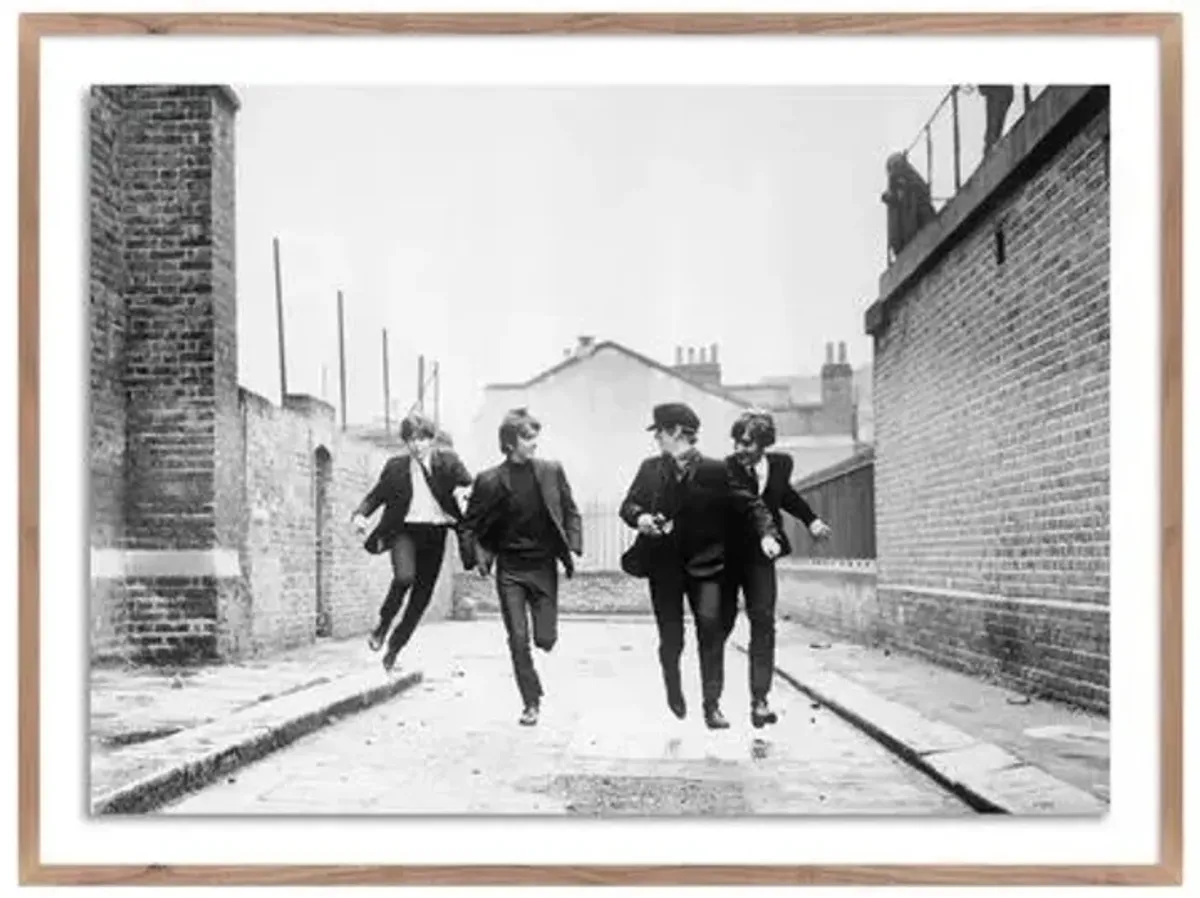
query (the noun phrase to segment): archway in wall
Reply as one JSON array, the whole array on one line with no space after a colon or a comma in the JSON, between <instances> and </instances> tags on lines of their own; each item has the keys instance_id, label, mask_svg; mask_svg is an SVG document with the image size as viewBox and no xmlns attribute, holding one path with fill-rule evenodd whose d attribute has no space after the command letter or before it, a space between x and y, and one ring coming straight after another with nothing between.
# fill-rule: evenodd
<instances>
[{"instance_id":1,"label":"archway in wall","mask_svg":"<svg viewBox=\"0 0 1200 898\"><path fill-rule=\"evenodd\" d=\"M316 638L332 636L332 618L330 606L333 554L331 522L332 517L331 502L332 458L327 449L321 445L314 453L315 568L315 590L314 621Z\"/></svg>"}]
</instances>

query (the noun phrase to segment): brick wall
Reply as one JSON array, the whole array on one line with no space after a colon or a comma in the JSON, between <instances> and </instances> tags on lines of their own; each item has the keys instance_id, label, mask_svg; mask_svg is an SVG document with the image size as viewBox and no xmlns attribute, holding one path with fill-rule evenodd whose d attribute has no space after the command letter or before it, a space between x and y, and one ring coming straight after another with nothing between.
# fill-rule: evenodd
<instances>
[{"instance_id":1,"label":"brick wall","mask_svg":"<svg viewBox=\"0 0 1200 898\"><path fill-rule=\"evenodd\" d=\"M226 460L241 456L236 446L236 367L226 363L236 352L236 300L233 267L234 170L232 142L236 101L226 89L206 86L104 86L91 91L92 413L93 642L97 656L180 660L217 658L221 597L241 587L218 556L231 551L236 473Z\"/></svg>"},{"instance_id":2,"label":"brick wall","mask_svg":"<svg viewBox=\"0 0 1200 898\"><path fill-rule=\"evenodd\" d=\"M977 206L954 232L948 231L904 252L929 253L927 264L867 316L875 337L876 492L879 626L890 641L950 665L1106 711L1108 701L1109 505L1109 234L1108 111L1106 91L1050 89L985 162L973 195L970 183L955 201Z\"/></svg>"},{"instance_id":3,"label":"brick wall","mask_svg":"<svg viewBox=\"0 0 1200 898\"><path fill-rule=\"evenodd\" d=\"M125 429L126 424L123 373L126 318L124 301L125 275L120 167L120 134L124 111L120 96L102 90L94 92L89 108L90 145L89 197L90 231L90 389L89 400L90 536L93 548L111 548L120 544L123 532ZM110 652L119 642L120 585L110 580L94 582L91 602L92 642Z\"/></svg>"},{"instance_id":4,"label":"brick wall","mask_svg":"<svg viewBox=\"0 0 1200 898\"><path fill-rule=\"evenodd\" d=\"M98 86L90 93L90 233L92 573L91 577L92 658L158 662L221 661L302 643L326 634L349 635L369 629L390 577L387 559L368 557L347 527L349 512L383 465L383 453L338 437L328 405L292 396L283 410L238 389L235 233L236 97L225 86ZM440 586L428 619L450 614L449 575ZM318 450L324 447L324 479L317 478ZM317 595L328 608L318 622Z\"/></svg>"},{"instance_id":5,"label":"brick wall","mask_svg":"<svg viewBox=\"0 0 1200 898\"><path fill-rule=\"evenodd\" d=\"M231 654L253 655L311 642L321 634L339 638L367 632L374 624L392 575L387 556L370 556L362 547L362 540L350 526L350 515L377 478L390 453L369 443L343 436L334 424L334 407L310 397L289 396L284 409L245 389L241 401L246 451L242 565L246 586L239 605L229 610ZM451 535L436 592L424 620L438 620L451 614L453 575L457 569L457 545Z\"/></svg>"}]
</instances>

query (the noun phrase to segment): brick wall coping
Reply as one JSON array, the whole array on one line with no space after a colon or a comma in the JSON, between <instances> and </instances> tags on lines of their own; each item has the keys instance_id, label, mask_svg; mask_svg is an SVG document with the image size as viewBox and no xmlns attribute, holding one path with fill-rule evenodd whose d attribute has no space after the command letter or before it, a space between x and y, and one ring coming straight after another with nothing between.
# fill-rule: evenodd
<instances>
[{"instance_id":1,"label":"brick wall coping","mask_svg":"<svg viewBox=\"0 0 1200 898\"><path fill-rule=\"evenodd\" d=\"M777 565L781 570L797 572L812 571L858 574L874 577L876 573L876 562L870 559L819 558L786 557L777 561Z\"/></svg>"},{"instance_id":2,"label":"brick wall coping","mask_svg":"<svg viewBox=\"0 0 1200 898\"><path fill-rule=\"evenodd\" d=\"M165 577L193 578L199 577L238 578L242 574L238 550L230 548L187 550L161 550L93 548L91 552L90 567L92 579L111 579Z\"/></svg>"},{"instance_id":3,"label":"brick wall coping","mask_svg":"<svg viewBox=\"0 0 1200 898\"><path fill-rule=\"evenodd\" d=\"M1097 111L1108 104L1108 88L1104 86L1052 86L1046 88L1005 136L993 146L966 184L912 240L880 277L878 297L866 311L864 321L866 333L875 336L886 327L888 307L901 297L910 284L954 246L982 215L1032 171L1037 169L1058 149L1078 133Z\"/></svg>"},{"instance_id":4,"label":"brick wall coping","mask_svg":"<svg viewBox=\"0 0 1200 898\"><path fill-rule=\"evenodd\" d=\"M898 592L908 593L948 599L1030 606L1091 613L1106 614L1111 610L1109 605L1100 603L981 593L963 590L906 585L890 583L881 583L876 586L879 591Z\"/></svg>"}]
</instances>

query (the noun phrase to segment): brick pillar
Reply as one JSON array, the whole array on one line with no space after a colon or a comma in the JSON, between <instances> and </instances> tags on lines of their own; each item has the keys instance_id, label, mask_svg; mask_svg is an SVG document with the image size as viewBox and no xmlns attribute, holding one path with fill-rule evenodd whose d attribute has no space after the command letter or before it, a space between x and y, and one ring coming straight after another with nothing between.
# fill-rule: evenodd
<instances>
[{"instance_id":1,"label":"brick pillar","mask_svg":"<svg viewBox=\"0 0 1200 898\"><path fill-rule=\"evenodd\" d=\"M131 655L144 658L207 659L218 657L222 594L238 587L238 516L241 476L240 425L237 385L236 306L234 264L234 119L238 102L230 90L217 86L100 87L92 92L95 106L110 104L121 112L115 135L117 166L92 187L94 212L103 191L120 194L119 238L125 325L121 369L125 397L121 553L109 557L107 576L125 585L125 635Z\"/></svg>"},{"instance_id":2,"label":"brick pillar","mask_svg":"<svg viewBox=\"0 0 1200 898\"><path fill-rule=\"evenodd\" d=\"M123 539L126 408L124 388L124 346L127 321L124 298L125 279L120 168L120 132L124 118L122 98L109 90L95 89L89 106L90 316L90 384L89 403L90 537L93 552L112 552ZM120 654L123 600L121 585L111 578L93 579L91 594L91 643L97 655Z\"/></svg>"}]
</instances>

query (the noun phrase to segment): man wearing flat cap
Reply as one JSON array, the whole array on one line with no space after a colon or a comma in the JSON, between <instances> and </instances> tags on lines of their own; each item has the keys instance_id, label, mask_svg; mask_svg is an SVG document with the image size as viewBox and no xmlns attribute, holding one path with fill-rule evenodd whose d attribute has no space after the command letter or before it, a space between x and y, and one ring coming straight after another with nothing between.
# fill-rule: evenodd
<instances>
[{"instance_id":1,"label":"man wearing flat cap","mask_svg":"<svg viewBox=\"0 0 1200 898\"><path fill-rule=\"evenodd\" d=\"M723 687L726 632L722 612L722 588L726 544L732 536L731 528L749 527L757 534L766 557L778 556L781 543L774 521L759 495L734 478L724 461L703 456L695 446L701 422L693 410L684 403L668 403L655 406L650 430L661 453L642 462L619 512L624 522L639 533L634 546L641 558L637 568L649 579L650 595L659 635L659 655L668 706L678 719L686 717L686 703L682 690L679 663L684 641L684 596L690 606L696 624L705 722L713 730L730 726L719 708Z\"/></svg>"}]
</instances>

